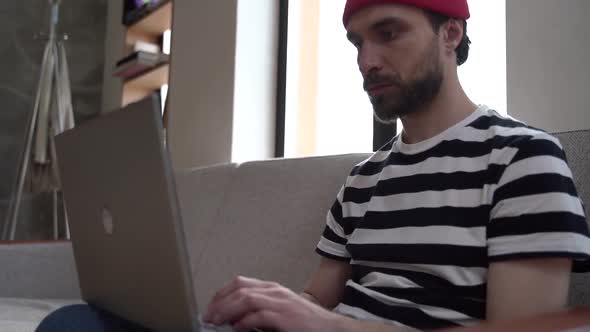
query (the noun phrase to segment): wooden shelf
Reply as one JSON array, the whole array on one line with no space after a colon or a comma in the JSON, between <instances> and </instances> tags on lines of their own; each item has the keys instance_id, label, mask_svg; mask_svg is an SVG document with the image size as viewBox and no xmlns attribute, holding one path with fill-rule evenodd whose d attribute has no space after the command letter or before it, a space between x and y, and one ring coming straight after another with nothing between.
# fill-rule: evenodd
<instances>
[{"instance_id":1,"label":"wooden shelf","mask_svg":"<svg viewBox=\"0 0 590 332\"><path fill-rule=\"evenodd\" d=\"M142 99L157 90L161 88L161 86L168 84L169 68L169 63L164 63L134 78L124 82L122 102L123 106Z\"/></svg>"},{"instance_id":2,"label":"wooden shelf","mask_svg":"<svg viewBox=\"0 0 590 332\"><path fill-rule=\"evenodd\" d=\"M151 12L128 27L127 31L126 42L127 45L132 45L135 41L140 40L155 42L157 42L160 36L167 30L171 29L173 5L172 1L170 0L162 3Z\"/></svg>"},{"instance_id":3,"label":"wooden shelf","mask_svg":"<svg viewBox=\"0 0 590 332\"><path fill-rule=\"evenodd\" d=\"M123 50L126 55L136 50L134 48L137 41L141 41L161 45L161 39L164 32L171 29L173 12L173 0L160 0L158 4L151 7L143 12L138 13L138 18L132 22L127 22L126 27L125 42ZM164 85L168 84L169 68L169 62L162 58L160 61L166 61L133 78L123 81L121 102L123 106L133 102L138 101L152 94Z\"/></svg>"}]
</instances>

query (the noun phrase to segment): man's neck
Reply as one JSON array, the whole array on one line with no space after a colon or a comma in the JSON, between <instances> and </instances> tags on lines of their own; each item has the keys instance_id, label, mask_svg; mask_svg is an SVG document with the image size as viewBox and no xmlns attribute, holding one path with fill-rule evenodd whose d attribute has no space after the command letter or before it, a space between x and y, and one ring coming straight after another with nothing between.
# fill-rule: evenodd
<instances>
[{"instance_id":1,"label":"man's neck","mask_svg":"<svg viewBox=\"0 0 590 332\"><path fill-rule=\"evenodd\" d=\"M404 128L402 138L403 142L409 144L418 143L433 137L443 132L447 129L458 123L474 112L477 106L469 99L463 90L456 77L453 77L442 85L439 95L429 104L422 109L413 114L401 118L402 123Z\"/></svg>"}]
</instances>

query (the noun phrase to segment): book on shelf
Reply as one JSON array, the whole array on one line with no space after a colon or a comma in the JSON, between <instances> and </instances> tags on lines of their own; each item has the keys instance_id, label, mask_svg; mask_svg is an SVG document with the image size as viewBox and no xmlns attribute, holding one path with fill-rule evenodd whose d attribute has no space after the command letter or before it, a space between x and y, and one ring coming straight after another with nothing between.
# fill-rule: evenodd
<instances>
[{"instance_id":1,"label":"book on shelf","mask_svg":"<svg viewBox=\"0 0 590 332\"><path fill-rule=\"evenodd\" d=\"M140 40L136 40L133 44L133 52L144 51L142 52L152 53L156 53L156 54L161 52L161 47L157 44Z\"/></svg>"},{"instance_id":2,"label":"book on shelf","mask_svg":"<svg viewBox=\"0 0 590 332\"><path fill-rule=\"evenodd\" d=\"M170 0L124 0L123 5L123 12L122 23L127 26L129 26L135 23L151 13Z\"/></svg>"},{"instance_id":3,"label":"book on shelf","mask_svg":"<svg viewBox=\"0 0 590 332\"><path fill-rule=\"evenodd\" d=\"M113 75L121 78L127 80L134 78L163 64L168 63L169 57L167 54L146 52L142 51L136 51L117 62Z\"/></svg>"}]
</instances>

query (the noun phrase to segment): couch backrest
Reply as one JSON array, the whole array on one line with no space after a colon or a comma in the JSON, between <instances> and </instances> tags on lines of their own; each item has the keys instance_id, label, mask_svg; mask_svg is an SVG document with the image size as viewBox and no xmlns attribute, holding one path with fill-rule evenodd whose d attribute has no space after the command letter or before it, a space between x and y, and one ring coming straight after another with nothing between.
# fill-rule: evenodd
<instances>
[{"instance_id":1,"label":"couch backrest","mask_svg":"<svg viewBox=\"0 0 590 332\"><path fill-rule=\"evenodd\" d=\"M279 282L299 292L318 263L318 258L314 251L324 227L326 215L352 167L368 157L367 153L324 157L293 159L283 159L249 162L236 166L215 166L185 174L179 184L188 179L187 186L182 183L181 198L183 209L191 209L183 212L190 250L197 301L200 306L205 306L214 292L238 274ZM208 178L214 173L218 180Z\"/></svg>"},{"instance_id":2,"label":"couch backrest","mask_svg":"<svg viewBox=\"0 0 590 332\"><path fill-rule=\"evenodd\" d=\"M208 242L211 233L218 224L223 212L228 208L225 204L230 185L234 177L237 168L237 164L233 163L182 171L176 174L176 181L177 189L183 222L184 232L187 237L186 245L190 256L192 273L195 275L197 270L198 255L205 254L205 246Z\"/></svg>"},{"instance_id":3,"label":"couch backrest","mask_svg":"<svg viewBox=\"0 0 590 332\"><path fill-rule=\"evenodd\" d=\"M590 223L590 130L577 131L560 133L553 134L559 139L563 146L567 156L568 162L573 174L576 187L585 207L587 221ZM590 274L573 274L570 286L570 305L590 304Z\"/></svg>"},{"instance_id":4,"label":"couch backrest","mask_svg":"<svg viewBox=\"0 0 590 332\"><path fill-rule=\"evenodd\" d=\"M71 243L64 241L48 241L44 242L0 243L0 297L73 299L81 297Z\"/></svg>"},{"instance_id":5,"label":"couch backrest","mask_svg":"<svg viewBox=\"0 0 590 332\"><path fill-rule=\"evenodd\" d=\"M280 282L294 290L301 289L317 264L318 258L313 251L325 224L325 216L348 173L354 165L367 158L368 153L336 156L294 159L282 159L214 166L179 174L179 189L185 224L198 303L203 307L216 290L238 274ZM590 130L555 134L565 149L578 191L585 204L587 215L590 215ZM571 279L570 305L590 304L590 274L574 274Z\"/></svg>"}]
</instances>

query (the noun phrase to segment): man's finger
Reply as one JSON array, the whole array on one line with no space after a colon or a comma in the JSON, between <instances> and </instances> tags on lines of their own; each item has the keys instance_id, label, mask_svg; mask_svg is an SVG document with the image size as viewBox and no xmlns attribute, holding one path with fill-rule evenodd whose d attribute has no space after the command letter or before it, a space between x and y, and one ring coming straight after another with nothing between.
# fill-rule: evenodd
<instances>
[{"instance_id":1,"label":"man's finger","mask_svg":"<svg viewBox=\"0 0 590 332\"><path fill-rule=\"evenodd\" d=\"M252 312L263 310L268 310L279 311L285 301L281 296L280 289L268 288L241 288L217 303L215 307L211 308L212 317L211 322L217 325L226 324L230 324L240 320L245 316Z\"/></svg>"},{"instance_id":2,"label":"man's finger","mask_svg":"<svg viewBox=\"0 0 590 332\"><path fill-rule=\"evenodd\" d=\"M217 307L219 302L222 301L231 294L242 288L254 288L252 287L266 288L271 287L276 285L276 283L273 283L250 278L247 278L242 276L238 276L225 286L218 291L216 293L208 305L208 309L206 313L203 318L207 321L212 320L212 311Z\"/></svg>"},{"instance_id":3,"label":"man's finger","mask_svg":"<svg viewBox=\"0 0 590 332\"><path fill-rule=\"evenodd\" d=\"M243 330L251 330L262 329L266 332L277 331L283 330L280 325L283 321L278 313L274 312L270 310L262 310L250 313L234 324L233 328L238 331Z\"/></svg>"},{"instance_id":4,"label":"man's finger","mask_svg":"<svg viewBox=\"0 0 590 332\"><path fill-rule=\"evenodd\" d=\"M272 286L276 284L273 283L251 278L240 276L238 276L229 283L217 292L213 298L211 302L213 302L218 299L227 296L235 291L240 288L246 288L257 287L264 288Z\"/></svg>"}]
</instances>

